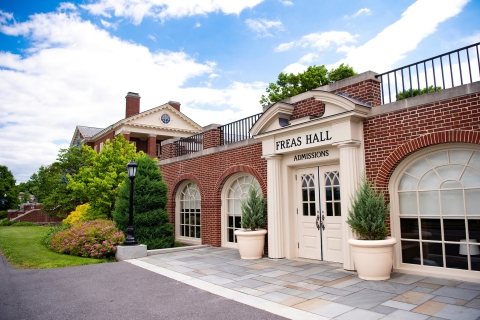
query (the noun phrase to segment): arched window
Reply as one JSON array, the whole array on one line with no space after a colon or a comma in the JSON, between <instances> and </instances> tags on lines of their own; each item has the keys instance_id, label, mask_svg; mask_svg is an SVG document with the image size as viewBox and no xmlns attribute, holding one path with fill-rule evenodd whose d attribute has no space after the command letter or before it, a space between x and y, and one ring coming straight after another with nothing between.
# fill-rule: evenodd
<instances>
[{"instance_id":1,"label":"arched window","mask_svg":"<svg viewBox=\"0 0 480 320\"><path fill-rule=\"evenodd\" d=\"M427 153L417 158L402 171L397 182L399 228L401 247L401 262L407 264L415 264L434 267L480 271L480 153L474 150L451 148L451 149Z\"/></svg>"},{"instance_id":2,"label":"arched window","mask_svg":"<svg viewBox=\"0 0 480 320\"><path fill-rule=\"evenodd\" d=\"M247 197L250 186L252 186L261 192L260 186L257 180L252 175L244 173L235 174L226 181L223 193L222 218L222 239L223 237L222 245L232 247L236 247L237 240L234 234L234 231L241 228L240 221L241 223L241 201Z\"/></svg>"},{"instance_id":3,"label":"arched window","mask_svg":"<svg viewBox=\"0 0 480 320\"><path fill-rule=\"evenodd\" d=\"M187 181L180 186L177 195L177 201L176 234L179 239L188 242L200 242L201 234L201 197L199 189L196 183L191 181Z\"/></svg>"}]
</instances>

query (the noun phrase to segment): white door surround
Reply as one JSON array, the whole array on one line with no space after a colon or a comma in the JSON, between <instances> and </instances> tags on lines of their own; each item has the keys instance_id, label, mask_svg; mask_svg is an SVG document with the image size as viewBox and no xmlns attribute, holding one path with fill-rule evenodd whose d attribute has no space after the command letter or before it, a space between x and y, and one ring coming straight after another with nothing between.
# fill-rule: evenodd
<instances>
[{"instance_id":1,"label":"white door surround","mask_svg":"<svg viewBox=\"0 0 480 320\"><path fill-rule=\"evenodd\" d=\"M340 187L334 190L340 190L341 198L334 204L330 202L329 206L335 206L341 210L341 216L324 217L333 229L325 233L330 240L330 252L324 251L324 260L343 262L345 270L354 270L353 259L349 250L348 240L352 235L351 229L346 223L350 206L350 199L354 192L364 166L363 131L363 121L370 112L370 107L348 98L327 92L313 90L291 99L290 104L279 102L269 107L251 129L251 133L255 139L261 140L263 156L267 161L268 242L268 254L270 258L293 258L307 254L299 252L299 223L304 223L311 228L312 224L310 216L298 220L296 215L298 192L298 185L294 178L298 169L336 165L336 169L327 172L340 172ZM325 116L314 118L309 116L289 121L294 109L294 99L305 99L312 97L325 104ZM315 200L317 208L326 211L327 202ZM316 258L321 259L320 252ZM313 236L308 239L313 241Z\"/></svg>"}]
</instances>

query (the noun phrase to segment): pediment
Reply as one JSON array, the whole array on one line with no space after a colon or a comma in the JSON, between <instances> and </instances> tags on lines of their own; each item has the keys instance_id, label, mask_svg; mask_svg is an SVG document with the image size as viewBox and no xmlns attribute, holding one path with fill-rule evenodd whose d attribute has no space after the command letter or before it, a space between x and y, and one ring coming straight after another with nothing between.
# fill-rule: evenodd
<instances>
[{"instance_id":1,"label":"pediment","mask_svg":"<svg viewBox=\"0 0 480 320\"><path fill-rule=\"evenodd\" d=\"M154 108L125 119L124 125L152 127L164 128L169 131L175 130L184 131L201 131L202 129L199 125L182 113L168 104L164 104L164 105ZM162 116L165 118L162 120Z\"/></svg>"},{"instance_id":2,"label":"pediment","mask_svg":"<svg viewBox=\"0 0 480 320\"><path fill-rule=\"evenodd\" d=\"M308 125L308 122L314 121L317 123L320 121L324 122L332 121L340 117L351 116L353 115L362 118L366 118L371 108L368 104L344 94L340 93L336 94L319 90L312 90L276 103L270 106L255 123L250 132L253 136L262 135L271 132L278 132L284 129L290 128L293 126L299 126ZM297 102L308 99L312 97L325 105L325 110L324 114L318 117L314 117L308 116L294 120L290 120Z\"/></svg>"}]
</instances>

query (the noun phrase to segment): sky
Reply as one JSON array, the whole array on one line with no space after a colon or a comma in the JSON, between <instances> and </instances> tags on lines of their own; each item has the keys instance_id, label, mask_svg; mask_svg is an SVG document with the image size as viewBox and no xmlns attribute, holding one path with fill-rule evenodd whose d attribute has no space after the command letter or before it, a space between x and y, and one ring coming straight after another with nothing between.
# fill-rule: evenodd
<instances>
[{"instance_id":1,"label":"sky","mask_svg":"<svg viewBox=\"0 0 480 320\"><path fill-rule=\"evenodd\" d=\"M360 73L369 70L380 73L480 41L480 0L398 0L394 1L338 0L334 1L312 0L93 0L66 2L52 1L2 0L0 6L0 165L7 165L18 182L26 181L43 165L49 165L56 159L59 149L68 147L76 126L81 125L104 128L125 116L125 97L128 91L140 93L142 112L172 100L181 102L181 111L202 126L213 123L224 124L261 112L260 98L269 82L275 82L280 72L301 72L311 65L324 65L330 69L346 62Z\"/></svg>"}]
</instances>

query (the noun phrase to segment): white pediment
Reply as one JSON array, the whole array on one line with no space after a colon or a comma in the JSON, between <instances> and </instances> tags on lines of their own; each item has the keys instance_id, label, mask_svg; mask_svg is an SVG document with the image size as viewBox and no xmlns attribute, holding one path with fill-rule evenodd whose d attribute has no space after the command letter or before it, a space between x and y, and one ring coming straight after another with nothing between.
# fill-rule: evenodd
<instances>
[{"instance_id":1,"label":"white pediment","mask_svg":"<svg viewBox=\"0 0 480 320\"><path fill-rule=\"evenodd\" d=\"M312 90L276 103L269 107L253 126L250 132L253 136L261 135L273 132L277 133L284 130L287 130L294 126L305 126L310 122L315 121L315 123L332 121L339 118L347 116L353 116L362 118L366 118L371 108L365 103L350 97L319 90ZM314 117L308 116L294 120L290 120L294 110L294 104L298 102L312 97L325 105L325 109L324 114L318 117Z\"/></svg>"},{"instance_id":2,"label":"white pediment","mask_svg":"<svg viewBox=\"0 0 480 320\"><path fill-rule=\"evenodd\" d=\"M124 124L127 125L134 126L157 127L169 131L201 131L202 128L185 115L169 105L169 103L147 111L131 117L127 119Z\"/></svg>"}]
</instances>

